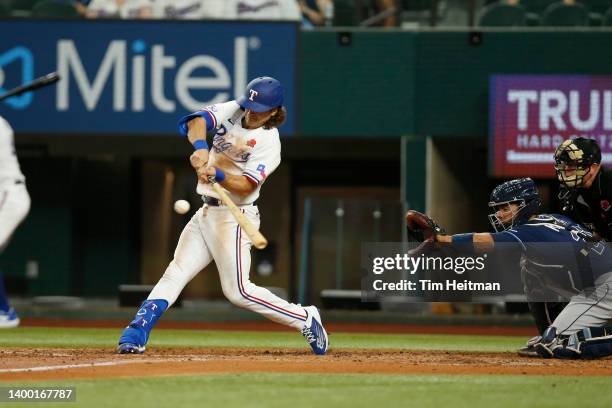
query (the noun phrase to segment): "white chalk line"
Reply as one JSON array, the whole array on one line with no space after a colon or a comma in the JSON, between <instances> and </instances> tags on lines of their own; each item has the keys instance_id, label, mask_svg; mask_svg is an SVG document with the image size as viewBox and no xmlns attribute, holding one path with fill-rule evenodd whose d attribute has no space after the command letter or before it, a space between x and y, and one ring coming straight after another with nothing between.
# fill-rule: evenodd
<instances>
[{"instance_id":1,"label":"white chalk line","mask_svg":"<svg viewBox=\"0 0 612 408\"><path fill-rule=\"evenodd\" d=\"M139 363L153 363L158 362L162 363L169 362L192 361L206 361L206 358L192 358L188 360L166 359L151 359L143 360L121 361L110 361L90 363L47 366L42 366L22 368L0 369L0 373L34 372L47 371L61 370L65 369L82 368L125 365Z\"/></svg>"}]
</instances>

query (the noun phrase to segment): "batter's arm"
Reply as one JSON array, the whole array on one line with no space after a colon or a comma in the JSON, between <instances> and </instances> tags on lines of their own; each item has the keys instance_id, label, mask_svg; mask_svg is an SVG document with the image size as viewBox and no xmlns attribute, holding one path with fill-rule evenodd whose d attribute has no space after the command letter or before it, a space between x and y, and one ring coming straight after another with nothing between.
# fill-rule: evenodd
<instances>
[{"instance_id":1,"label":"batter's arm","mask_svg":"<svg viewBox=\"0 0 612 408\"><path fill-rule=\"evenodd\" d=\"M242 196L246 196L254 192L257 186L243 175L235 175L224 173L224 179L217 182L225 189L235 194ZM218 176L216 167L207 167L207 168L198 170L198 174L200 182L208 183L208 176Z\"/></svg>"},{"instance_id":2,"label":"batter's arm","mask_svg":"<svg viewBox=\"0 0 612 408\"><path fill-rule=\"evenodd\" d=\"M200 115L191 120L187 123L188 131L187 135L189 142L197 148L191 156L190 158L190 162L193 168L197 170L200 169L204 169L208 162L209 156L206 141L206 135L207 123ZM198 148L199 145L203 148Z\"/></svg>"}]
</instances>

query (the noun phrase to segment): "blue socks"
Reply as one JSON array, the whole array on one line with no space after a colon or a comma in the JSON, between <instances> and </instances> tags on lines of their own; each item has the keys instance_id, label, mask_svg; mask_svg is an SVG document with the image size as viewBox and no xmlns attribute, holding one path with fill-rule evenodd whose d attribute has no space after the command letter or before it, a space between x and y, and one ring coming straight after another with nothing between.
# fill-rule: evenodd
<instances>
[{"instance_id":1,"label":"blue socks","mask_svg":"<svg viewBox=\"0 0 612 408\"><path fill-rule=\"evenodd\" d=\"M150 332L157 321L168 307L168 301L161 299L156 299L154 300L145 300L136 314L134 320L130 322L127 328L123 332L119 340L119 344L128 343L134 344L140 346L145 346L148 340Z\"/></svg>"},{"instance_id":2,"label":"blue socks","mask_svg":"<svg viewBox=\"0 0 612 408\"><path fill-rule=\"evenodd\" d=\"M8 312L10 308L4 286L2 273L0 271L0 311Z\"/></svg>"}]
</instances>

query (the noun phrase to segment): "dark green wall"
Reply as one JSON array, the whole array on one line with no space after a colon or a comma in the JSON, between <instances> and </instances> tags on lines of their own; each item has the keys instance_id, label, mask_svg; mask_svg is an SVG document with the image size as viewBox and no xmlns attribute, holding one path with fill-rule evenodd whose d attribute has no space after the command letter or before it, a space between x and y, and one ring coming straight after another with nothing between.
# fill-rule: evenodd
<instances>
[{"instance_id":1,"label":"dark green wall","mask_svg":"<svg viewBox=\"0 0 612 408\"><path fill-rule=\"evenodd\" d=\"M301 39L301 89L298 93L301 136L395 136L405 133L412 133L414 124L414 70L415 34L400 32L392 34L380 31L352 32L350 46L340 45L340 34L334 31L316 32L303 32Z\"/></svg>"},{"instance_id":2,"label":"dark green wall","mask_svg":"<svg viewBox=\"0 0 612 408\"><path fill-rule=\"evenodd\" d=\"M305 136L399 136L404 134L485 137L487 130L488 81L491 74L612 74L612 31L593 31L483 32L478 43L471 42L472 35L466 32L409 32L379 31L353 31L351 46L341 46L338 32L330 31L321 32L307 31L302 33L301 91L299 103L301 134Z\"/></svg>"},{"instance_id":3,"label":"dark green wall","mask_svg":"<svg viewBox=\"0 0 612 408\"><path fill-rule=\"evenodd\" d=\"M612 75L612 32L533 32L527 33L505 32L483 32L480 45L471 45L469 34L434 32L417 34L417 83L415 113L417 133L438 136L486 136L488 127L488 82L491 74L589 74Z\"/></svg>"},{"instance_id":4,"label":"dark green wall","mask_svg":"<svg viewBox=\"0 0 612 408\"><path fill-rule=\"evenodd\" d=\"M32 295L65 295L70 293L71 283L72 258L71 254L73 218L71 208L72 193L71 188L71 167L69 161L57 159L43 159L39 157L20 157L20 165L27 178L26 182L32 203L30 212L24 221L17 229L0 259L0 268L8 279L17 279L25 283L25 293ZM38 278L25 280L26 264L29 261L38 262Z\"/></svg>"},{"instance_id":5,"label":"dark green wall","mask_svg":"<svg viewBox=\"0 0 612 408\"><path fill-rule=\"evenodd\" d=\"M0 258L0 269L9 280L25 282L25 295L115 295L118 284L129 282L131 269L135 268L133 247L135 236L139 231L139 218L132 200L139 200L138 189L132 195L130 189L138 188L138 184L133 181L130 161L126 158L100 156L80 159L72 158L20 157L20 163L32 201L32 207L25 221L16 231L6 250ZM26 264L30 260L38 263L39 276L34 279L26 279Z\"/></svg>"}]
</instances>

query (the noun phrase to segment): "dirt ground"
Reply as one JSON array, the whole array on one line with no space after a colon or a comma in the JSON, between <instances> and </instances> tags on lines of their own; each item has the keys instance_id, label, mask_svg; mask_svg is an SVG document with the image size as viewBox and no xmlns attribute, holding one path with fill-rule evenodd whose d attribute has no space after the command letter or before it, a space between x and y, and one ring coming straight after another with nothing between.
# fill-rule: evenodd
<instances>
[{"instance_id":1,"label":"dirt ground","mask_svg":"<svg viewBox=\"0 0 612 408\"><path fill-rule=\"evenodd\" d=\"M570 376L585 375L612 376L612 359L593 361L568 361L524 358L512 353L386 350L343 349L330 351L327 356L315 356L309 350L226 348L166 348L152 347L142 355L118 355L113 348L7 348L0 350L0 381L38 381L51 380L212 374L218 373L270 372L293 373L314 373L419 374L539 375L563 375ZM346 323L329 324L330 331L357 332L492 335L532 335L533 327L478 327L428 326L383 324L369 325ZM160 328L215 330L283 330L282 326L267 322L225 322L221 323L161 322ZM33 327L53 326L74 327L120 327L126 322L112 321L74 321L47 319L25 319L22 325Z\"/></svg>"},{"instance_id":2,"label":"dirt ground","mask_svg":"<svg viewBox=\"0 0 612 408\"><path fill-rule=\"evenodd\" d=\"M537 375L559 375L576 376L585 375L612 376L612 360L584 361L568 361L524 358L508 353L447 352L440 351L352 350L331 351L327 356L316 356L307 351L296 351L284 349L267 350L253 349L152 348L142 355L114 355L114 349L104 348L71 349L67 348L9 348L0 351L0 381L32 381L178 375L197 375L218 373L271 372L298 373L312 373L423 374Z\"/></svg>"}]
</instances>

